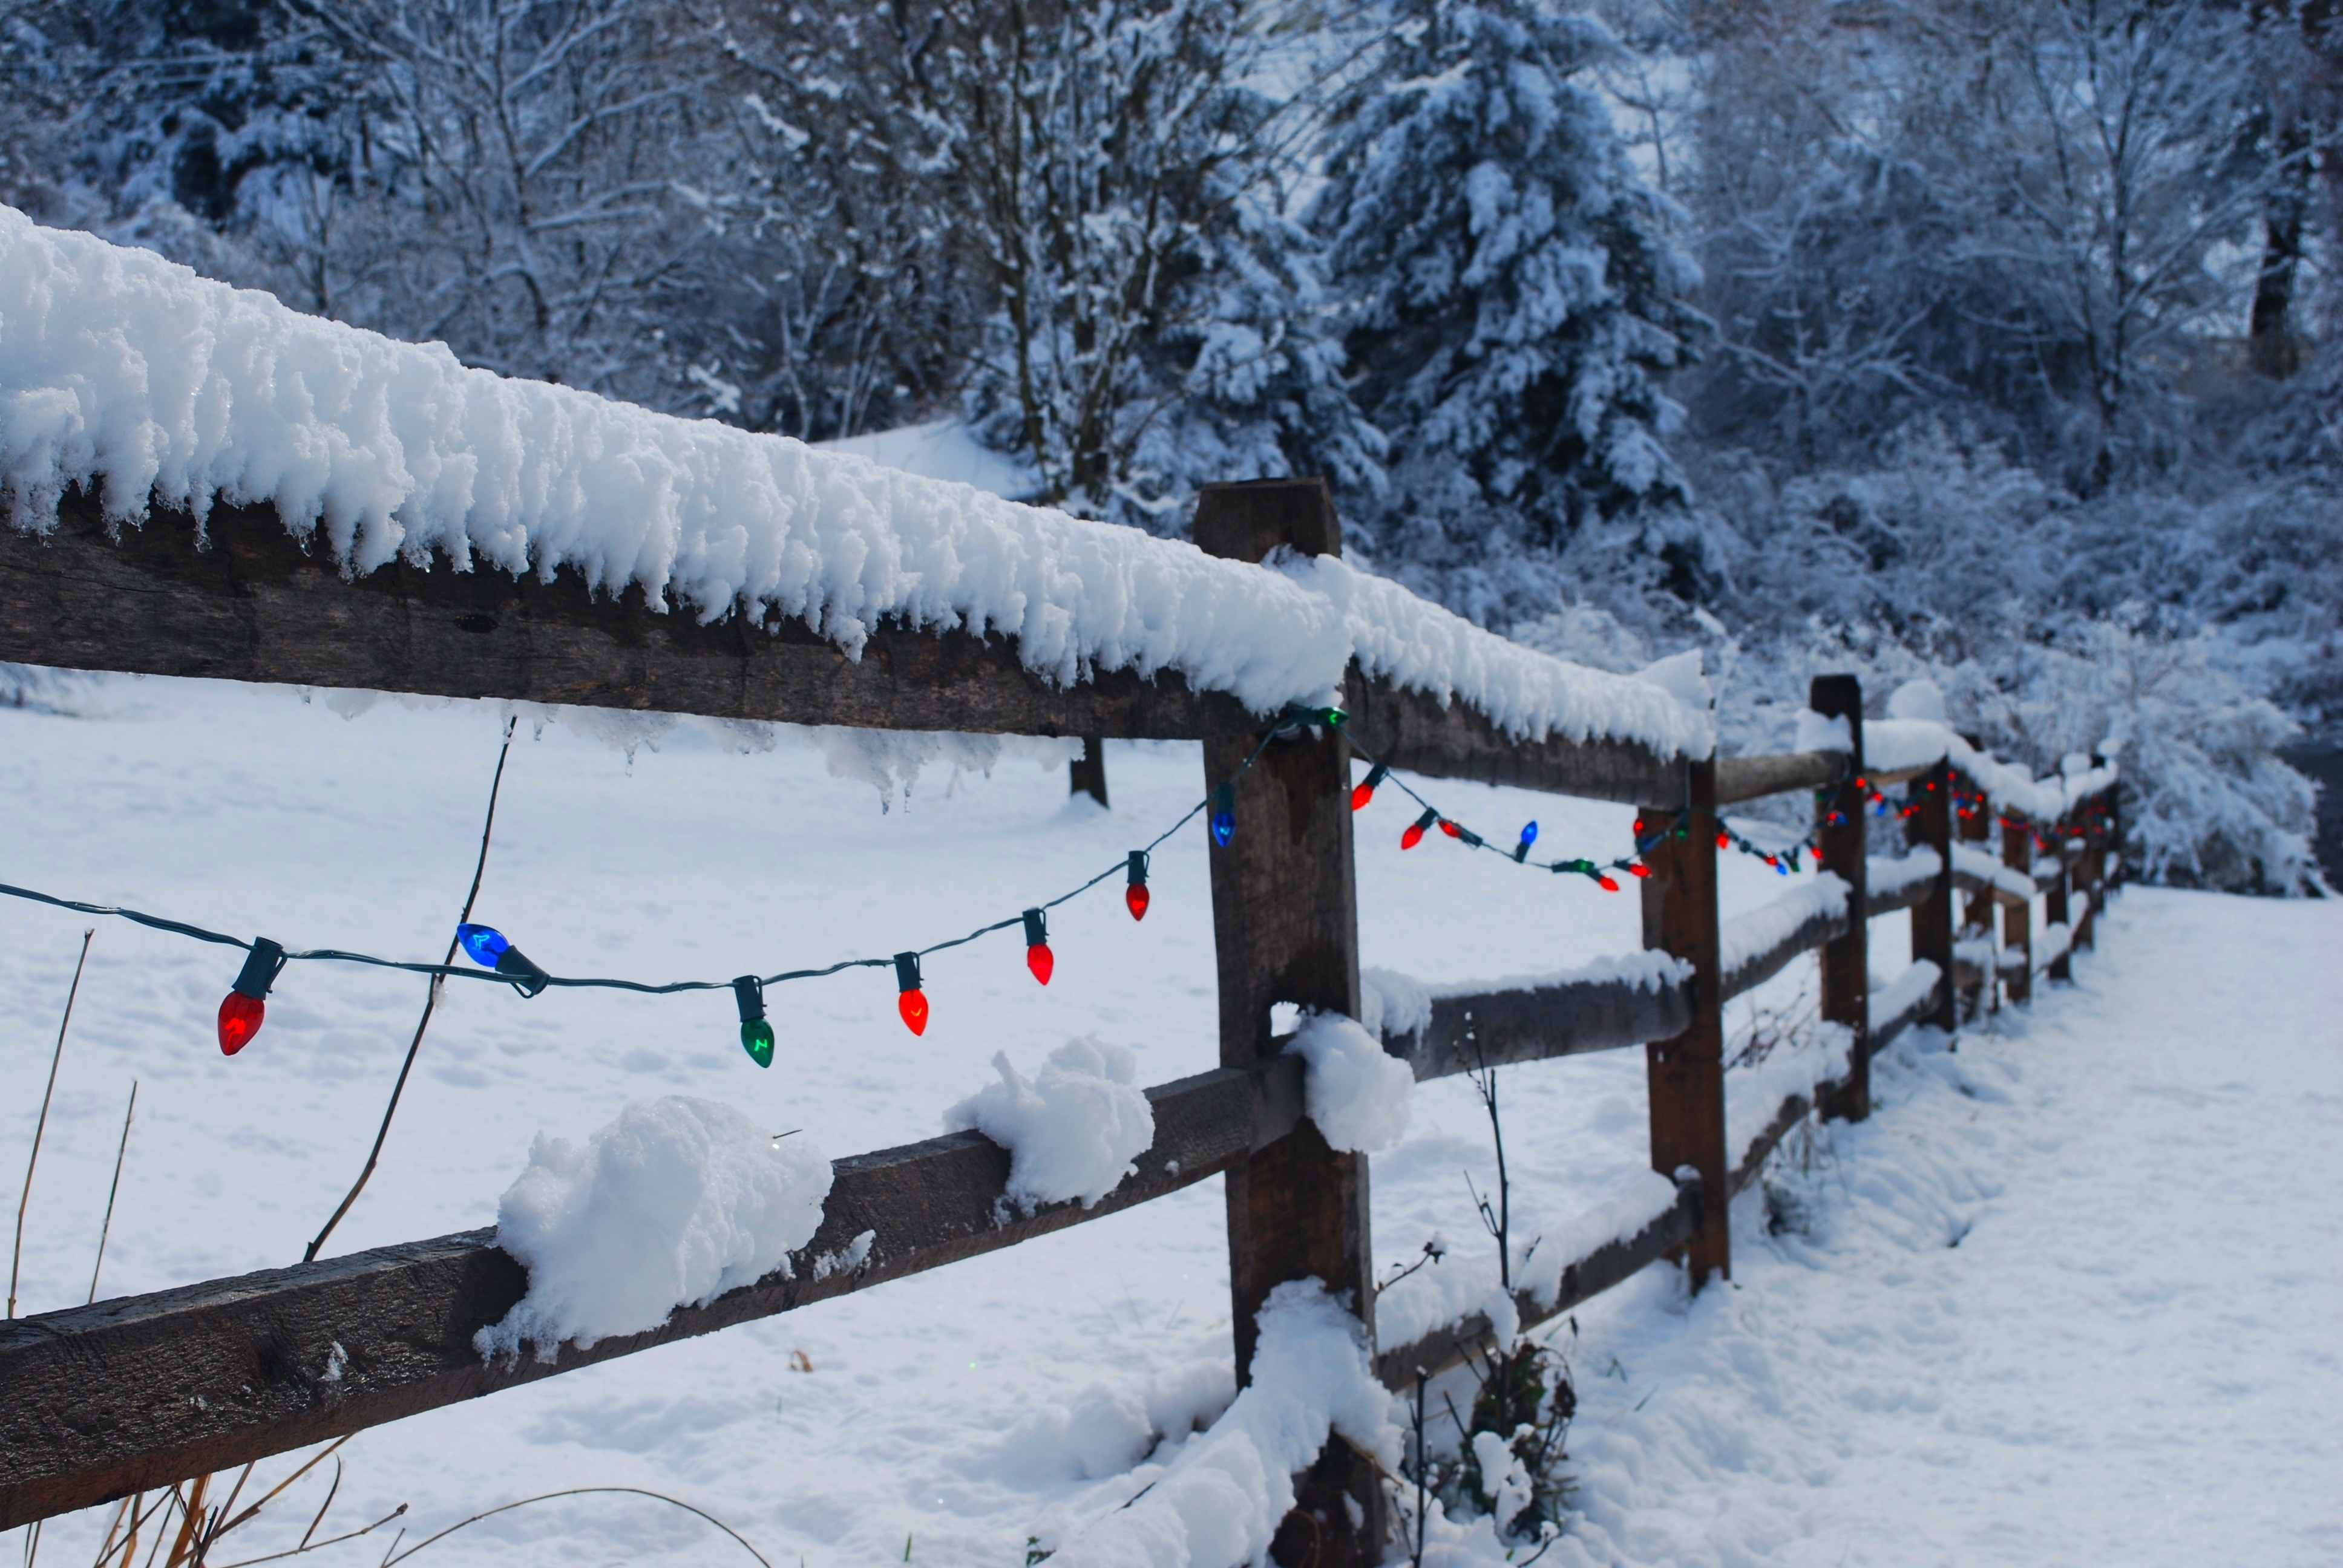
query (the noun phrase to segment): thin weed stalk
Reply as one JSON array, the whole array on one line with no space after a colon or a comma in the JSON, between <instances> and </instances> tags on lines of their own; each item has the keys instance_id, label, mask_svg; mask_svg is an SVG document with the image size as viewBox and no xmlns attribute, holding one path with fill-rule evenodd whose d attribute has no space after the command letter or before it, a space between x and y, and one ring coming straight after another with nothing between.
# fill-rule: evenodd
<instances>
[{"instance_id":1,"label":"thin weed stalk","mask_svg":"<svg viewBox=\"0 0 2343 1568\"><path fill-rule=\"evenodd\" d=\"M74 1004L94 931L93 928L85 930L83 942L62 1019L39 1115L15 1222L15 1231L5 1316L13 1321L17 1302L23 1238L30 1194Z\"/></svg>"},{"instance_id":2,"label":"thin weed stalk","mask_svg":"<svg viewBox=\"0 0 2343 1568\"><path fill-rule=\"evenodd\" d=\"M122 1131L92 1277L85 1304L94 1302L110 1230L111 1218L115 1209L135 1108L139 1081L134 1079Z\"/></svg>"}]
</instances>

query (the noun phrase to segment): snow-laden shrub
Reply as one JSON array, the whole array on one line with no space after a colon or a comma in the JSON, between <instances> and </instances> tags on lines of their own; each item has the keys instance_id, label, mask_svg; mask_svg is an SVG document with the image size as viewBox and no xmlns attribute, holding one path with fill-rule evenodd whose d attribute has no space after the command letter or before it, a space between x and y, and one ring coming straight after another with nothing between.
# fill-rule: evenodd
<instances>
[{"instance_id":1,"label":"snow-laden shrub","mask_svg":"<svg viewBox=\"0 0 2343 1568\"><path fill-rule=\"evenodd\" d=\"M1875 627L1833 627L1818 620L1752 648L1728 638L1715 652L1722 748L1727 755L1791 750L1795 719L1815 673L1850 672L1862 680L1868 712L1882 714L1886 696L1907 680L1926 676L1943 689L1952 726L2041 776L2057 771L2066 756L2097 751L2120 759L2126 862L2147 880L2241 892L2295 894L2321 887L2311 844L2317 788L2276 753L2300 728L2250 684L2251 668L2230 644L2211 631L2177 637L2153 628L2141 607L2125 606L2119 614L2026 638L2001 627L1985 648L1954 656L1926 641L1916 647ZM1748 808L1752 815L1805 810L1802 797L1783 797Z\"/></svg>"},{"instance_id":2,"label":"snow-laden shrub","mask_svg":"<svg viewBox=\"0 0 2343 1568\"><path fill-rule=\"evenodd\" d=\"M2300 728L2227 668L2211 634L2178 638L2146 635L2118 618L2084 623L2050 647L2019 648L1995 679L1973 664L1955 672L1986 742L2047 772L2066 754L2095 749L2118 756L2123 767L2124 854L2138 874L2150 880L2238 891L2296 893L2320 886L2311 841L2317 788L2275 754Z\"/></svg>"}]
</instances>

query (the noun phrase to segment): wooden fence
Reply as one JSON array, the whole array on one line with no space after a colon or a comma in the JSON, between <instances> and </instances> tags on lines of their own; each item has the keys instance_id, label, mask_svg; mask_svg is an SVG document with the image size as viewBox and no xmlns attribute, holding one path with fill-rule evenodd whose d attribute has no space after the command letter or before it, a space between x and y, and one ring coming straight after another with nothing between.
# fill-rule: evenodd
<instances>
[{"instance_id":1,"label":"wooden fence","mask_svg":"<svg viewBox=\"0 0 2343 1568\"><path fill-rule=\"evenodd\" d=\"M1851 677L1817 678L1810 706L1847 720L1852 751L1684 762L1624 741L1518 743L1481 716L1351 672L1343 728L1281 740L1237 782L1233 842L1211 851L1222 1066L1150 1091L1157 1133L1133 1175L1093 1208L1068 1202L1000 1222L1010 1156L973 1131L838 1161L822 1225L793 1266L644 1332L493 1365L472 1344L523 1296L525 1271L481 1230L33 1317L0 1325L0 1529L156 1488L463 1400L877 1285L1124 1210L1220 1174L1225 1181L1237 1372L1246 1375L1258 1310L1277 1283L1314 1275L1352 1296L1373 1334L1367 1159L1331 1150L1303 1114L1302 1065L1271 1032L1274 1003L1361 1013L1348 737L1399 769L1634 804L1659 840L1642 886L1645 944L1686 960L1689 977L1654 986L1595 980L1436 999L1420 1029L1385 1042L1419 1077L1642 1045L1648 1063L1652 1166L1678 1181L1677 1201L1644 1228L1569 1264L1554 1298L1523 1295L1523 1323L1552 1318L1664 1257L1682 1258L1694 1287L1731 1270L1730 1200L1806 1115L1865 1116L1870 1057L1916 1020L1953 1028L1957 1008L2025 998L2033 973L2086 945L2108 879L2109 827L2036 846L2041 827L2004 810L1999 870L1975 847L1995 826L1982 809L1958 817L1947 765L1876 776L1864 771L1861 693ZM200 551L191 519L166 518L111 538L87 497L74 496L45 541L0 525L0 658L60 666L894 728L1202 739L1207 783L1229 777L1264 726L1228 696L1121 674L1065 689L1041 684L1004 647L971 636L881 629L859 663L799 628L701 627L629 599L597 602L579 586L393 566L354 581L301 550L270 512L215 509ZM1848 884L1845 912L1815 914L1726 970L1717 895L1718 815L1726 806L1795 790L1815 792L1824 867ZM1746 1147L1728 1146L1723 1004L1819 948L1822 1015L1853 1038L1845 1075L1789 1098ZM1322 484L1282 481L1208 488L1193 532L1209 553L1255 561L1278 546L1337 554L1340 530ZM1373 1469L1338 1438L1300 1483L1296 1520L1326 1565L1379 1562L1386 1502ZM1395 1388L1451 1364L1490 1331L1477 1317L1377 1352L1378 1372ZM1912 965L1878 1017L1870 992L1869 919L1910 908ZM1869 859L1870 789L1906 783L1917 864ZM2029 927L2033 891L2047 895L2044 933ZM874 1239L854 1266L835 1265L866 1231Z\"/></svg>"}]
</instances>

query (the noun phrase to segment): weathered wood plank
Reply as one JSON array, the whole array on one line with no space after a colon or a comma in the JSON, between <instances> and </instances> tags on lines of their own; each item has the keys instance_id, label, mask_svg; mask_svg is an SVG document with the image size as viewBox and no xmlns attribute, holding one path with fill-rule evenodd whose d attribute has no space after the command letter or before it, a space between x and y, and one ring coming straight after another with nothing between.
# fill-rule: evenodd
<instances>
[{"instance_id":1,"label":"weathered wood plank","mask_svg":"<svg viewBox=\"0 0 2343 1568\"><path fill-rule=\"evenodd\" d=\"M1929 1019L1949 1035L1957 1026L1956 986L1950 981L1954 972L1953 948L1957 935L1953 900L1956 878L1943 874L1906 890L1920 896L1911 903L1910 957L1936 963L1941 977ZM1908 835L1912 843L1935 849L1945 867L1951 868L1953 846L1951 796L1955 780L1949 764L1939 763L1930 769L1909 797L1916 806ZM1893 900L1884 900L1874 909L1885 907Z\"/></svg>"},{"instance_id":2,"label":"weathered wood plank","mask_svg":"<svg viewBox=\"0 0 2343 1568\"><path fill-rule=\"evenodd\" d=\"M1620 980L1518 989L1433 999L1430 1024L1420 1032L1385 1037L1385 1050L1408 1061L1419 1081L1463 1072L1483 1064L1493 1067L1633 1046L1676 1036L1691 1022L1690 989L1676 983L1650 988Z\"/></svg>"},{"instance_id":3,"label":"weathered wood plank","mask_svg":"<svg viewBox=\"0 0 2343 1568\"><path fill-rule=\"evenodd\" d=\"M1716 760L1717 803L1722 806L1797 789L1817 790L1836 786L1847 770L1847 758L1837 752L1809 752L1751 757L1721 758Z\"/></svg>"},{"instance_id":4,"label":"weathered wood plank","mask_svg":"<svg viewBox=\"0 0 2343 1568\"><path fill-rule=\"evenodd\" d=\"M1699 1222L1704 1201L1698 1181L1680 1182L1676 1202L1633 1237L1614 1241L1564 1269L1557 1298L1548 1304L1524 1290L1514 1296L1523 1329L1548 1321L1623 1282L1691 1239ZM1461 1363L1468 1354L1486 1352L1496 1344L1487 1314L1476 1312L1418 1341L1376 1352L1375 1363L1378 1378L1394 1392L1413 1389L1418 1371L1432 1375Z\"/></svg>"},{"instance_id":5,"label":"weathered wood plank","mask_svg":"<svg viewBox=\"0 0 2343 1568\"><path fill-rule=\"evenodd\" d=\"M1662 759L1640 745L1609 739L1575 743L1554 738L1542 742L1515 739L1460 702L1443 706L1425 694L1368 679L1353 665L1345 688L1346 730L1361 748L1391 766L1431 777L1513 786L1631 805L1682 796L1685 761Z\"/></svg>"},{"instance_id":6,"label":"weathered wood plank","mask_svg":"<svg viewBox=\"0 0 2343 1568\"><path fill-rule=\"evenodd\" d=\"M1637 838L1657 839L1644 858L1653 873L1642 882L1644 943L1692 964L1692 1020L1683 1032L1665 1041L1646 1042L1650 1156L1654 1169L1670 1177L1685 1166L1696 1171L1706 1192L1725 1194L1729 1172L1723 1062L1722 980L1717 892L1715 763L1692 764L1686 800L1681 813L1646 805ZM1730 1275L1728 1206L1722 1201L1705 1207L1685 1251L1691 1284L1695 1291L1713 1275Z\"/></svg>"},{"instance_id":7,"label":"weathered wood plank","mask_svg":"<svg viewBox=\"0 0 2343 1568\"><path fill-rule=\"evenodd\" d=\"M409 1415L902 1278L1130 1208L1200 1181L1288 1137L1302 1118L1301 1061L1282 1055L1242 1070L1219 1070L1149 1090L1157 1136L1132 1175L1092 1209L1064 1202L1025 1216L1005 1207L1008 1152L970 1131L840 1161L821 1229L790 1267L701 1307L679 1309L665 1327L501 1366L484 1362L471 1345L475 1331L502 1319L526 1290L524 1272L483 1230L0 1323L0 1530L277 1453ZM860 1267L823 1263L847 1254L866 1230L875 1236ZM326 1376L336 1345L345 1359L339 1378Z\"/></svg>"},{"instance_id":8,"label":"weathered wood plank","mask_svg":"<svg viewBox=\"0 0 2343 1568\"><path fill-rule=\"evenodd\" d=\"M2032 900L2006 899L2002 902L2003 948L2015 949L2027 954L2028 961L2004 971L2004 993L2012 1003L2030 1000L2033 968L2030 960L2032 947ZM2032 874L2033 849L2031 827L2023 820L2013 819L2005 823L2002 829L2003 863L2009 869L2018 871L2039 888Z\"/></svg>"},{"instance_id":9,"label":"weathered wood plank","mask_svg":"<svg viewBox=\"0 0 2343 1568\"><path fill-rule=\"evenodd\" d=\"M205 548L192 518L160 508L150 522L109 535L92 497L68 495L53 534L31 537L0 519L0 660L66 668L681 713L716 718L902 729L1194 739L1256 732L1262 721L1228 693L1193 690L1174 673L1146 679L1122 670L1061 689L1021 667L1009 640L880 624L858 661L795 619L755 627L738 615L707 626L684 614L655 614L638 591L598 601L569 573L548 582L397 561L354 579L292 538L267 508L216 507L204 526ZM1353 668L1344 698L1362 743L1399 766L1433 776L1514 784L1624 802L1666 794L1683 767L1631 742L1520 744L1471 709L1369 679Z\"/></svg>"}]
</instances>

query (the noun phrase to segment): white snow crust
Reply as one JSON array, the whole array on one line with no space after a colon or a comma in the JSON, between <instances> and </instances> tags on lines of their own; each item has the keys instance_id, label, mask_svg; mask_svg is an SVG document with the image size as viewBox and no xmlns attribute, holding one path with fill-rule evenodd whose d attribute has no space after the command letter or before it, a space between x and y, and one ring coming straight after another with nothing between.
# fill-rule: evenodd
<instances>
[{"instance_id":1,"label":"white snow crust","mask_svg":"<svg viewBox=\"0 0 2343 1568\"><path fill-rule=\"evenodd\" d=\"M1869 991L1867 1015L1869 1028L1874 1031L1932 993L1942 977L1940 969L1931 960L1915 960L1891 980L1883 981L1875 977Z\"/></svg>"},{"instance_id":2,"label":"white snow crust","mask_svg":"<svg viewBox=\"0 0 2343 1568\"><path fill-rule=\"evenodd\" d=\"M1433 997L1425 984L1393 970L1371 967L1363 970L1361 979L1361 1022L1370 1034L1387 1039L1402 1038L1419 1033L1430 1025Z\"/></svg>"},{"instance_id":3,"label":"white snow crust","mask_svg":"<svg viewBox=\"0 0 2343 1568\"><path fill-rule=\"evenodd\" d=\"M1594 984L1624 983L1636 990L1654 990L1689 978L1693 971L1690 962L1651 949L1604 956L1571 968L1536 973L1427 984L1390 970L1367 970L1362 975L1363 1010L1369 1031L1389 1039L1403 1038L1428 1025L1434 999Z\"/></svg>"},{"instance_id":4,"label":"white snow crust","mask_svg":"<svg viewBox=\"0 0 2343 1568\"><path fill-rule=\"evenodd\" d=\"M1342 1151L1372 1152L1393 1147L1407 1132L1415 1080L1409 1063L1384 1051L1379 1039L1355 1020L1337 1013L1315 1012L1303 1015L1290 1049L1306 1060L1305 1110L1331 1148Z\"/></svg>"},{"instance_id":5,"label":"white snow crust","mask_svg":"<svg viewBox=\"0 0 2343 1568\"><path fill-rule=\"evenodd\" d=\"M538 1360L550 1361L565 1340L588 1348L602 1338L655 1329L679 1305L700 1304L773 1272L790 1273L788 1253L809 1241L820 1224L833 1175L830 1162L804 1135L779 1139L731 1107L699 1099L674 1096L631 1103L582 1145L538 1133L526 1168L499 1201L497 1243L528 1270L528 1292L502 1322L478 1332L475 1345L485 1357L517 1357L523 1341L533 1342Z\"/></svg>"},{"instance_id":6,"label":"white snow crust","mask_svg":"<svg viewBox=\"0 0 2343 1568\"><path fill-rule=\"evenodd\" d=\"M68 485L97 485L109 519L136 522L155 498L204 518L215 501L273 504L288 527L360 576L397 558L545 577L567 568L602 593L639 585L652 603L698 616L798 618L855 654L880 619L1013 637L1025 667L1061 684L1103 670L1176 671L1198 688L1232 692L1258 713L1333 700L1350 662L1442 701L1466 700L1514 737L1634 739L1668 755L1706 756L1715 741L1710 717L1649 682L1565 664L1497 636L1334 558L1289 559L1282 573L1208 557L1190 545L1007 501L970 486L917 477L861 457L462 367L444 344L411 345L293 311L266 294L232 289L162 258L0 210L0 477L19 528L45 527Z\"/></svg>"},{"instance_id":7,"label":"white snow crust","mask_svg":"<svg viewBox=\"0 0 2343 1568\"><path fill-rule=\"evenodd\" d=\"M1061 1045L1030 1081L1019 1073L1003 1050L990 1060L1001 1081L986 1086L943 1113L947 1131L973 1128L1012 1153L1008 1199L1029 1214L1041 1204L1075 1200L1092 1207L1133 1171L1132 1161L1153 1143L1152 1108L1136 1081L1137 1062L1130 1050L1087 1037Z\"/></svg>"},{"instance_id":8,"label":"white snow crust","mask_svg":"<svg viewBox=\"0 0 2343 1568\"><path fill-rule=\"evenodd\" d=\"M1374 1376L1362 1324L1315 1279L1278 1285L1258 1315L1259 1335L1250 1382L1211 1429L1188 1442L1144 1494L1060 1546L1051 1562L1063 1568L1218 1568L1266 1562L1270 1539L1294 1500L1292 1477L1313 1462L1332 1432L1339 1432L1395 1473L1401 1454L1401 1435L1391 1419L1393 1400Z\"/></svg>"},{"instance_id":9,"label":"white snow crust","mask_svg":"<svg viewBox=\"0 0 2343 1568\"><path fill-rule=\"evenodd\" d=\"M2031 900L2038 890L2032 879L2024 872L2006 865L1996 857L1965 841L1956 840L1953 845L1953 857L1956 871L1986 882L2014 896Z\"/></svg>"},{"instance_id":10,"label":"white snow crust","mask_svg":"<svg viewBox=\"0 0 2343 1568\"><path fill-rule=\"evenodd\" d=\"M1899 858L1869 857L1866 861L1867 893L1879 898L1893 897L1917 883L1936 878L1943 869L1943 859L1932 845L1917 845Z\"/></svg>"},{"instance_id":11,"label":"white snow crust","mask_svg":"<svg viewBox=\"0 0 2343 1568\"><path fill-rule=\"evenodd\" d=\"M1834 873L1823 870L1765 906L1723 920L1720 927L1720 963L1723 973L1728 976L1793 936L1807 920L1823 916L1845 917L1851 890L1845 880Z\"/></svg>"}]
</instances>

